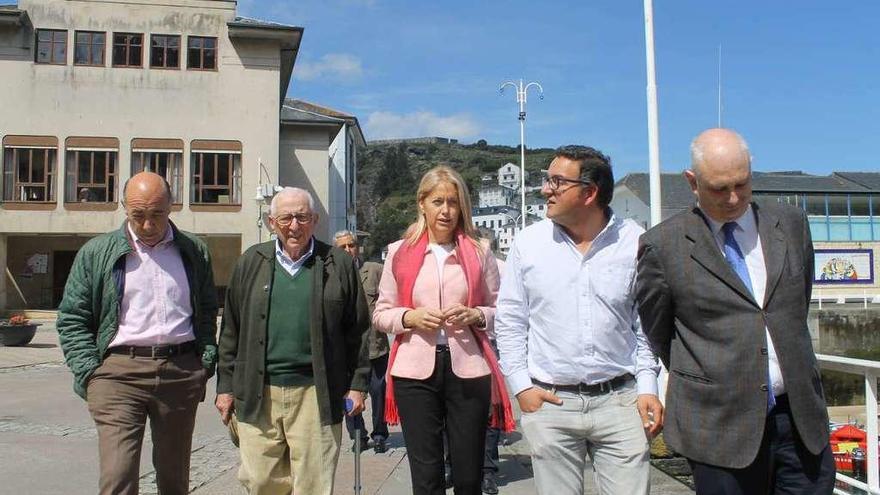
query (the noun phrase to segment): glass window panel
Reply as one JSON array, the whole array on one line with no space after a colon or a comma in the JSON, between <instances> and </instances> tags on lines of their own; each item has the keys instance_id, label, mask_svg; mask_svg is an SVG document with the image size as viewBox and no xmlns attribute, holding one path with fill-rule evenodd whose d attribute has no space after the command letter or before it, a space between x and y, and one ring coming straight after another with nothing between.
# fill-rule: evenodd
<instances>
[{"instance_id":1,"label":"glass window panel","mask_svg":"<svg viewBox=\"0 0 880 495\"><path fill-rule=\"evenodd\" d=\"M201 50L194 48L190 48L188 51L188 62L187 64L188 68L201 68Z\"/></svg>"},{"instance_id":2,"label":"glass window panel","mask_svg":"<svg viewBox=\"0 0 880 495\"><path fill-rule=\"evenodd\" d=\"M212 69L216 68L216 51L212 50L205 50L204 55L204 63L202 68L207 69Z\"/></svg>"},{"instance_id":3,"label":"glass window panel","mask_svg":"<svg viewBox=\"0 0 880 495\"><path fill-rule=\"evenodd\" d=\"M132 45L129 49L128 65L135 66L141 66L141 61L142 47L138 46Z\"/></svg>"},{"instance_id":4,"label":"glass window panel","mask_svg":"<svg viewBox=\"0 0 880 495\"><path fill-rule=\"evenodd\" d=\"M107 153L103 152L91 152L94 156L94 182L104 182L106 179L106 175Z\"/></svg>"},{"instance_id":5,"label":"glass window panel","mask_svg":"<svg viewBox=\"0 0 880 495\"><path fill-rule=\"evenodd\" d=\"M216 185L215 165L217 157L217 154L205 154L204 159L202 170L203 180L203 184L208 185Z\"/></svg>"},{"instance_id":6,"label":"glass window panel","mask_svg":"<svg viewBox=\"0 0 880 495\"><path fill-rule=\"evenodd\" d=\"M104 65L104 47L103 43L98 45L99 44L92 45L91 52L92 64L99 65Z\"/></svg>"},{"instance_id":7,"label":"glass window panel","mask_svg":"<svg viewBox=\"0 0 880 495\"><path fill-rule=\"evenodd\" d=\"M165 51L163 47L154 45L151 50L151 58L150 65L154 67L165 67Z\"/></svg>"},{"instance_id":8,"label":"glass window panel","mask_svg":"<svg viewBox=\"0 0 880 495\"><path fill-rule=\"evenodd\" d=\"M53 36L53 41L57 43L66 43L66 36L67 32L65 31L54 31L52 32Z\"/></svg>"},{"instance_id":9,"label":"glass window panel","mask_svg":"<svg viewBox=\"0 0 880 495\"><path fill-rule=\"evenodd\" d=\"M170 153L156 153L156 162L157 164L156 169L156 173L163 176L167 180L170 178L168 172L169 172L168 167Z\"/></svg>"},{"instance_id":10,"label":"glass window panel","mask_svg":"<svg viewBox=\"0 0 880 495\"><path fill-rule=\"evenodd\" d=\"M876 217L874 217L873 222L873 239L876 240L880 240L880 220Z\"/></svg>"},{"instance_id":11,"label":"glass window panel","mask_svg":"<svg viewBox=\"0 0 880 495\"><path fill-rule=\"evenodd\" d=\"M819 215L823 216L826 215L825 195L806 195L806 210L809 215Z\"/></svg>"},{"instance_id":12,"label":"glass window panel","mask_svg":"<svg viewBox=\"0 0 880 495\"><path fill-rule=\"evenodd\" d=\"M34 149L32 152L32 162L31 169L32 173L30 181L33 182L45 182L46 178L46 174L45 151L40 149Z\"/></svg>"},{"instance_id":13,"label":"glass window panel","mask_svg":"<svg viewBox=\"0 0 880 495\"><path fill-rule=\"evenodd\" d=\"M37 50L37 62L44 63L50 63L51 43L47 42L39 42Z\"/></svg>"},{"instance_id":14,"label":"glass window panel","mask_svg":"<svg viewBox=\"0 0 880 495\"><path fill-rule=\"evenodd\" d=\"M75 43L80 44L80 43L85 44L86 44L90 43L90 33L82 32L76 32L75 35Z\"/></svg>"},{"instance_id":15,"label":"glass window panel","mask_svg":"<svg viewBox=\"0 0 880 495\"><path fill-rule=\"evenodd\" d=\"M133 35L129 35L129 41L132 46L141 46L142 44L142 35L138 34L131 34Z\"/></svg>"},{"instance_id":16,"label":"glass window panel","mask_svg":"<svg viewBox=\"0 0 880 495\"><path fill-rule=\"evenodd\" d=\"M834 216L847 216L848 214L847 196L843 195L828 195L828 209L829 215Z\"/></svg>"},{"instance_id":17,"label":"glass window panel","mask_svg":"<svg viewBox=\"0 0 880 495\"><path fill-rule=\"evenodd\" d=\"M869 216L869 197L866 195L850 195L850 212L852 216Z\"/></svg>"},{"instance_id":18,"label":"glass window panel","mask_svg":"<svg viewBox=\"0 0 880 495\"><path fill-rule=\"evenodd\" d=\"M179 48L180 44L180 40L179 36L171 36L167 38L168 44L169 47L174 48Z\"/></svg>"},{"instance_id":19,"label":"glass window panel","mask_svg":"<svg viewBox=\"0 0 880 495\"><path fill-rule=\"evenodd\" d=\"M105 37L106 39L105 33L94 33L92 42L95 44L99 44L103 46L105 43Z\"/></svg>"},{"instance_id":20,"label":"glass window panel","mask_svg":"<svg viewBox=\"0 0 880 495\"><path fill-rule=\"evenodd\" d=\"M65 53L66 49L65 44L61 43L53 43L53 63L66 63L65 57Z\"/></svg>"},{"instance_id":21,"label":"glass window panel","mask_svg":"<svg viewBox=\"0 0 880 495\"><path fill-rule=\"evenodd\" d=\"M169 48L166 53L166 67L177 68L179 67L179 49L175 48Z\"/></svg>"},{"instance_id":22,"label":"glass window panel","mask_svg":"<svg viewBox=\"0 0 880 495\"><path fill-rule=\"evenodd\" d=\"M871 210L874 218L880 218L880 194L873 194L871 197Z\"/></svg>"},{"instance_id":23,"label":"glass window panel","mask_svg":"<svg viewBox=\"0 0 880 495\"><path fill-rule=\"evenodd\" d=\"M18 182L28 182L30 178L29 167L29 155L28 150L24 149L18 149L15 153L17 158L18 170Z\"/></svg>"},{"instance_id":24,"label":"glass window panel","mask_svg":"<svg viewBox=\"0 0 880 495\"><path fill-rule=\"evenodd\" d=\"M871 229L871 223L867 218L863 217L862 219L856 220L854 219L851 225L852 231L852 241L868 241L872 240Z\"/></svg>"},{"instance_id":25,"label":"glass window panel","mask_svg":"<svg viewBox=\"0 0 880 495\"><path fill-rule=\"evenodd\" d=\"M113 49L113 53L112 60L113 65L126 65L126 55L127 51L125 45L114 45Z\"/></svg>"},{"instance_id":26,"label":"glass window panel","mask_svg":"<svg viewBox=\"0 0 880 495\"><path fill-rule=\"evenodd\" d=\"M846 241L850 240L850 230L848 218L844 217L833 217L829 219L829 240L834 241Z\"/></svg>"},{"instance_id":27,"label":"glass window panel","mask_svg":"<svg viewBox=\"0 0 880 495\"><path fill-rule=\"evenodd\" d=\"M189 48L192 49L201 49L202 47L202 40L204 39L197 37L190 37L189 40Z\"/></svg>"},{"instance_id":28,"label":"glass window panel","mask_svg":"<svg viewBox=\"0 0 880 495\"><path fill-rule=\"evenodd\" d=\"M218 170L217 185L229 185L230 183L229 169L230 161L230 155L222 154L217 155L218 159Z\"/></svg>"},{"instance_id":29,"label":"glass window panel","mask_svg":"<svg viewBox=\"0 0 880 495\"><path fill-rule=\"evenodd\" d=\"M74 64L89 64L90 45L86 44L81 44L77 43L75 47L74 58Z\"/></svg>"},{"instance_id":30,"label":"glass window panel","mask_svg":"<svg viewBox=\"0 0 880 495\"><path fill-rule=\"evenodd\" d=\"M811 235L813 241L828 241L828 233L827 226L826 222L824 218L818 218L810 217L809 220Z\"/></svg>"},{"instance_id":31,"label":"glass window panel","mask_svg":"<svg viewBox=\"0 0 880 495\"><path fill-rule=\"evenodd\" d=\"M51 31L43 30L39 30L38 33L38 41L51 41L52 39L52 33Z\"/></svg>"},{"instance_id":32,"label":"glass window panel","mask_svg":"<svg viewBox=\"0 0 880 495\"><path fill-rule=\"evenodd\" d=\"M91 171L91 153L85 152L76 152L77 160L77 182L92 182Z\"/></svg>"},{"instance_id":33,"label":"glass window panel","mask_svg":"<svg viewBox=\"0 0 880 495\"><path fill-rule=\"evenodd\" d=\"M215 49L216 47L216 39L214 38L204 38L203 43L204 48L207 49Z\"/></svg>"}]
</instances>

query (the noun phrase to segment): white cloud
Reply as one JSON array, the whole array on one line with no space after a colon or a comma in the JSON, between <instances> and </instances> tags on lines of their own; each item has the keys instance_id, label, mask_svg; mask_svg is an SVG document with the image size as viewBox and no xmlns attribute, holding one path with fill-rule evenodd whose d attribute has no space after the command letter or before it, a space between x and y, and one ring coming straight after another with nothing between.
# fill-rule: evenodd
<instances>
[{"instance_id":1,"label":"white cloud","mask_svg":"<svg viewBox=\"0 0 880 495\"><path fill-rule=\"evenodd\" d=\"M318 61L300 61L296 66L294 70L294 77L299 80L306 81L321 79L327 79L341 81L349 81L359 79L363 76L363 67L360 59L350 54L336 53L323 55Z\"/></svg>"},{"instance_id":2,"label":"white cloud","mask_svg":"<svg viewBox=\"0 0 880 495\"><path fill-rule=\"evenodd\" d=\"M459 139L464 139L474 137L480 132L480 126L472 117L466 114L458 114L447 116L441 116L432 112L422 111L405 114L400 114L384 111L379 111L369 114L365 127L365 132L369 139L380 139L437 136Z\"/></svg>"}]
</instances>

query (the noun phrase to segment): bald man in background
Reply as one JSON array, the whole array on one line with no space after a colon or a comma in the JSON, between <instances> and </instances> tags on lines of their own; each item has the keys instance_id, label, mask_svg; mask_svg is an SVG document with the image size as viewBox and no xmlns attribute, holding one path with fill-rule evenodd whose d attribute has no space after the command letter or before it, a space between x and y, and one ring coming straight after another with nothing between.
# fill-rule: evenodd
<instances>
[{"instance_id":1,"label":"bald man in background","mask_svg":"<svg viewBox=\"0 0 880 495\"><path fill-rule=\"evenodd\" d=\"M807 217L801 208L779 204L757 204L751 200L751 158L746 142L731 129L709 129L698 136L691 145L692 168L684 173L698 202L695 206L660 223L642 236L638 256L637 297L642 326L655 352L669 370L664 438L670 447L690 460L697 493L757 495L775 493L814 495L832 493L836 470L829 446L828 419L824 394L807 324L813 277L813 249Z\"/></svg>"},{"instance_id":2,"label":"bald man in background","mask_svg":"<svg viewBox=\"0 0 880 495\"><path fill-rule=\"evenodd\" d=\"M216 333L217 304L210 257L206 245L191 234L179 230L168 220L172 202L170 187L160 175L144 171L132 177L124 186L124 205L127 217L120 229L93 238L79 250L68 278L57 320L60 344L73 375L75 392L86 400L98 432L100 467L99 493L108 495L138 494L140 454L146 421L150 421L153 449L152 456L158 490L162 495L188 494L191 443L197 405L204 398L206 381L213 373L217 358Z\"/></svg>"}]
</instances>

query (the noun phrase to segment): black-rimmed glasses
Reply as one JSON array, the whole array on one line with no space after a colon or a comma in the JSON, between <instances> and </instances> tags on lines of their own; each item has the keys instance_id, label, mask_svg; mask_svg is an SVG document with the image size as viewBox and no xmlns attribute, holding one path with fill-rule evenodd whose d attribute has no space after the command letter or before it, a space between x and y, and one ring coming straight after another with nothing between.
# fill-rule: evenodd
<instances>
[{"instance_id":1,"label":"black-rimmed glasses","mask_svg":"<svg viewBox=\"0 0 880 495\"><path fill-rule=\"evenodd\" d=\"M549 185L550 190L554 191L558 190L562 183L568 183L579 184L584 186L592 184L590 181L582 179L571 179L567 178L557 175L549 175L548 173L544 172L542 176L542 183Z\"/></svg>"}]
</instances>

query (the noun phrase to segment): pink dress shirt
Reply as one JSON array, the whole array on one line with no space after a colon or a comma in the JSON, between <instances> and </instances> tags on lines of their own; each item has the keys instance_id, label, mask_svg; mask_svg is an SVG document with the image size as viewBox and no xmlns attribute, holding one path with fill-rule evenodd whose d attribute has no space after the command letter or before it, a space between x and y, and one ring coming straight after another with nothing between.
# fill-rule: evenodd
<instances>
[{"instance_id":1,"label":"pink dress shirt","mask_svg":"<svg viewBox=\"0 0 880 495\"><path fill-rule=\"evenodd\" d=\"M190 288L179 249L173 242L173 232L169 226L164 238L152 248L140 241L129 226L128 230L134 250L126 255L124 292L120 306L118 331L109 347L125 345L134 346L148 346L183 343L195 339L191 319L193 314L190 297Z\"/></svg>"},{"instance_id":2,"label":"pink dress shirt","mask_svg":"<svg viewBox=\"0 0 880 495\"><path fill-rule=\"evenodd\" d=\"M404 240L389 245L387 258L379 286L379 294L372 320L375 328L387 333L404 335L391 371L391 376L426 380L434 371L438 331L424 331L403 327L402 315L410 308L398 306L397 283L393 274L394 256ZM444 309L456 303L467 304L467 283L456 252L446 258L440 279L437 261L431 249L426 247L426 254L415 283L412 300L415 307L423 307ZM462 378L474 378L488 375L491 371L481 352L479 344L468 328L460 326L444 326L451 357L453 373ZM494 323L495 303L499 287L499 273L495 256L479 248L482 269L483 301L476 307L483 312L486 320L486 328L474 331L492 331Z\"/></svg>"}]
</instances>

